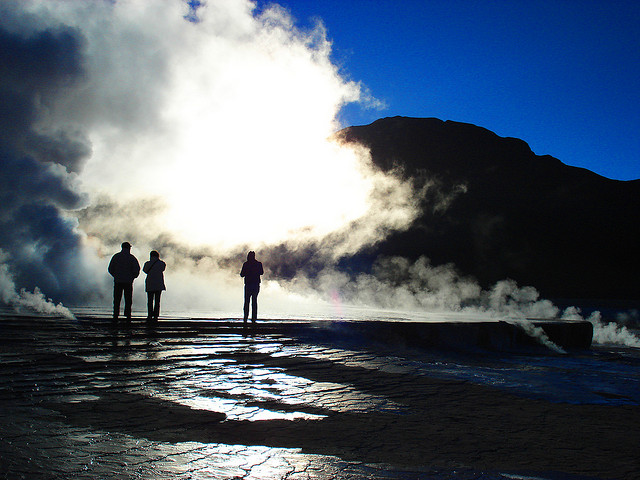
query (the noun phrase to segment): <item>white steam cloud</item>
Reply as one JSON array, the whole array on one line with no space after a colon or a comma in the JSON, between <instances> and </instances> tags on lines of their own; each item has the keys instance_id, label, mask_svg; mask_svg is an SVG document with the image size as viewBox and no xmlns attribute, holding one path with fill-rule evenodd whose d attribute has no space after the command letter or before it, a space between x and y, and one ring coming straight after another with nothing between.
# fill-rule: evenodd
<instances>
[{"instance_id":1,"label":"white steam cloud","mask_svg":"<svg viewBox=\"0 0 640 480\"><path fill-rule=\"evenodd\" d=\"M376 182L392 180L385 177L375 178L361 152L336 145L326 140L338 128L335 118L343 105L360 99L360 86L342 78L330 59L330 44L321 25L310 31L296 30L287 12L275 5L258 13L248 1L208 2L198 10L199 23L186 21L185 4L175 0L149 2L127 1L113 2L44 2L31 10L44 11L81 32L85 40L86 78L81 88L56 103L49 116L51 122L83 125L93 150L79 178L94 200L98 194L124 206L146 199L158 202L154 219L142 209L135 212L136 220L148 223L145 235L165 235L190 246L206 246L219 251L246 244L275 243L295 235L305 238L319 238L366 214Z\"/></svg>"},{"instance_id":2,"label":"white steam cloud","mask_svg":"<svg viewBox=\"0 0 640 480\"><path fill-rule=\"evenodd\" d=\"M615 322L605 322L602 320L601 313L596 311L585 319L592 323L594 329L593 342L606 345L622 345L630 347L640 348L640 338L625 326ZM580 310L574 307L569 307L563 314L562 318L570 320L578 319L583 319Z\"/></svg>"},{"instance_id":3,"label":"white steam cloud","mask_svg":"<svg viewBox=\"0 0 640 480\"><path fill-rule=\"evenodd\" d=\"M20 313L43 314L49 316L60 317L74 319L75 317L72 312L60 303L56 304L50 299L46 298L42 292L36 286L32 293L23 288L17 291L13 278L4 260L5 255L0 249L0 300L6 305L12 307L15 311Z\"/></svg>"},{"instance_id":4,"label":"white steam cloud","mask_svg":"<svg viewBox=\"0 0 640 480\"><path fill-rule=\"evenodd\" d=\"M5 121L13 131L2 135L3 167L10 199L0 217L9 232L0 243L7 252L7 267L16 272L16 281L33 289L38 286L67 302L108 301L110 293L105 271L108 258L123 240L131 241L139 258L152 249L160 249L170 265L167 281L179 299L189 298L191 289L212 281L219 292L223 266L213 260L245 249L283 242L314 242L352 225L334 252L354 251L392 228L403 228L415 215L411 186L372 170L366 150L344 147L328 140L339 126L336 119L342 105L361 100L375 104L354 81L345 80L330 59L331 45L321 24L307 31L296 28L288 12L274 4L260 11L251 0L205 2L195 12L181 0L135 1L27 1L5 1L1 6L2 56L10 71L4 71L0 91L6 111L17 121ZM58 229L34 229L46 213ZM199 301L216 305L216 295L207 295ZM12 226L25 224L22 237ZM31 166L34 175L24 175L25 164ZM20 181L29 188L15 188Z\"/></svg>"}]
</instances>

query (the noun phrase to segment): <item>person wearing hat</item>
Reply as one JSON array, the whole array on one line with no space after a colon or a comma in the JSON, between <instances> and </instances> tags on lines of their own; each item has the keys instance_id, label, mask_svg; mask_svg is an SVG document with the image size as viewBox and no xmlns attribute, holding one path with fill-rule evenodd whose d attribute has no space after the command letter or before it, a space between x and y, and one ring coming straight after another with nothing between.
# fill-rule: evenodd
<instances>
[{"instance_id":1,"label":"person wearing hat","mask_svg":"<svg viewBox=\"0 0 640 480\"><path fill-rule=\"evenodd\" d=\"M124 309L124 315L129 323L131 319L131 314L133 290L133 281L138 277L140 270L140 266L138 260L130 252L131 248L131 244L127 242L123 242L121 246L121 251L115 254L112 258L107 271L114 277L114 305L113 320L117 322L120 310L120 305L123 294L125 302Z\"/></svg>"}]
</instances>

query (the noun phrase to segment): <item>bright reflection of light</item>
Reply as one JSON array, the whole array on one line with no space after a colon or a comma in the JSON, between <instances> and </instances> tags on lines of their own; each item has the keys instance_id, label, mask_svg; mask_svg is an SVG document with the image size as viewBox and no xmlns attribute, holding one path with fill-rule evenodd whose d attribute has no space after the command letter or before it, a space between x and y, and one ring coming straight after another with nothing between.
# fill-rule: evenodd
<instances>
[{"instance_id":1,"label":"bright reflection of light","mask_svg":"<svg viewBox=\"0 0 640 480\"><path fill-rule=\"evenodd\" d=\"M198 346L170 349L162 355L165 360L178 362L172 369L173 373L182 371L179 364L183 361L189 363L184 372L198 372L183 378L176 378L171 392L156 391L154 396L184 405L197 410L206 410L225 414L227 420L252 421L277 420L320 420L326 417L322 412L337 411L359 411L364 412L379 408L397 410L402 408L387 398L361 392L352 386L329 382L314 381L302 376L291 375L279 368L273 368L254 363L245 364L224 358L226 353L238 352L238 345L232 336L216 337L219 342L216 346L206 343ZM294 346L284 346L275 342L251 344L250 350L243 353L251 355L263 355L271 357L298 355L302 357L310 355L321 359L323 352L307 348L298 349ZM359 362L370 363L371 359L367 355L357 360L361 356L351 351L348 356L350 363L355 364ZM221 355L223 358L211 359L210 355ZM369 366L376 369L381 368L378 364ZM338 400L335 395L337 391L341 392ZM336 361L335 357L326 359Z\"/></svg>"},{"instance_id":2,"label":"bright reflection of light","mask_svg":"<svg viewBox=\"0 0 640 480\"><path fill-rule=\"evenodd\" d=\"M179 400L179 403L195 409L223 413L227 416L227 420L248 420L252 421L273 420L294 420L298 419L311 420L319 420L327 416L313 414L302 412L284 412L271 410L254 406L246 406L241 404L234 400L228 399L205 397L199 396L191 398Z\"/></svg>"}]
</instances>

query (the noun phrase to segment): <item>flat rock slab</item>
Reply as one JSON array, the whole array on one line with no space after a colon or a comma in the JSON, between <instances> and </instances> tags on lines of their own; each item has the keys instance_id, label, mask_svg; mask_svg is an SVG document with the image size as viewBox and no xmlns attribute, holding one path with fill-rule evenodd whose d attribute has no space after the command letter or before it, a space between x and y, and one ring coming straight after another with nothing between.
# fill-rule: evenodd
<instances>
[{"instance_id":1,"label":"flat rock slab","mask_svg":"<svg viewBox=\"0 0 640 480\"><path fill-rule=\"evenodd\" d=\"M311 321L278 320L266 322L258 322L257 327L262 333L285 334L312 340L348 340L370 344L374 343L398 346L456 349L480 348L497 351L542 351L554 347L569 350L583 350L591 348L593 333L593 325L587 321L549 320L531 320L524 319L509 321L399 321L361 320L331 321L325 320ZM213 333L230 332L238 333L249 332L255 327L252 323L245 323L235 320L188 319L190 320L164 320L154 327L160 331L177 330L197 331Z\"/></svg>"}]
</instances>

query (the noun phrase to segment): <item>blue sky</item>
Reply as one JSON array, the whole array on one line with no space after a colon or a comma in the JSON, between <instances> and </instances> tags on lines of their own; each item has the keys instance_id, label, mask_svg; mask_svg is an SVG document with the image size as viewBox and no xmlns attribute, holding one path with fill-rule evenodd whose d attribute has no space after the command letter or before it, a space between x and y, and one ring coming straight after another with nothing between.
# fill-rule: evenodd
<instances>
[{"instance_id":1,"label":"blue sky","mask_svg":"<svg viewBox=\"0 0 640 480\"><path fill-rule=\"evenodd\" d=\"M342 113L344 125L367 124L381 117L394 116L432 117L476 124L501 135L524 139L537 155L550 154L568 164L586 168L609 178L627 180L640 179L640 1L554 0L537 1L325 0L280 0L280 4L290 10L299 27L309 27L317 17L322 20L333 43L333 59L350 79L363 83L387 107L378 110L349 105Z\"/></svg>"}]
</instances>

